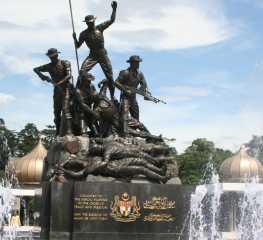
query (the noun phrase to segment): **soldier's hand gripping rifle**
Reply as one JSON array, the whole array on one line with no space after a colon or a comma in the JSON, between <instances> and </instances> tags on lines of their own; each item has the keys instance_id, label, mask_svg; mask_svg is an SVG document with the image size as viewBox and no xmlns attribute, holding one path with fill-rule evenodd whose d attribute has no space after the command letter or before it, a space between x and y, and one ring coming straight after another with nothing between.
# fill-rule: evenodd
<instances>
[{"instance_id":1,"label":"soldier's hand gripping rifle","mask_svg":"<svg viewBox=\"0 0 263 240\"><path fill-rule=\"evenodd\" d=\"M160 103L167 104L166 102L151 95L151 93L149 91L141 89L133 88L125 86L125 87L128 93L129 92L133 93L143 96L145 100L151 101L155 103Z\"/></svg>"}]
</instances>

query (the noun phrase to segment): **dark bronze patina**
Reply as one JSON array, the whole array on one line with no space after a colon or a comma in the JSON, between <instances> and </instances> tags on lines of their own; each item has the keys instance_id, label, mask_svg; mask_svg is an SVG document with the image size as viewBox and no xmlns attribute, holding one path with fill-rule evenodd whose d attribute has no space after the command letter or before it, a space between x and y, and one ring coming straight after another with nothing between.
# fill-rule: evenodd
<instances>
[{"instance_id":1,"label":"dark bronze patina","mask_svg":"<svg viewBox=\"0 0 263 240\"><path fill-rule=\"evenodd\" d=\"M56 128L58 137L48 153L44 175L44 180L54 180L62 182L70 180L86 180L89 175L96 175L121 179L128 181L139 176L154 182L164 183L169 179L177 176L177 167L174 157L174 151L164 141L162 136L154 136L140 120L140 113L136 95L142 95L144 99L155 103L164 102L152 96L148 89L143 73L138 69L142 60L137 54L128 58L129 68L120 72L118 77L114 83L111 63L104 45L103 31L115 21L116 16L117 2L113 1L112 6L113 11L110 20L98 25L95 24L95 17L91 15L86 16L84 22L88 25L87 29L80 33L79 39L73 34L76 49L85 42L90 50L90 54L83 63L75 87L69 82L72 77L70 62L58 58L59 50L52 48L48 50L47 55L52 62L33 69L43 81L51 82L54 86L54 111ZM106 78L98 83L100 89L98 92L93 82L96 78L88 72L99 62ZM120 101L114 98L114 89L115 85L120 91ZM107 95L107 87L110 91L110 99ZM50 77L42 73L48 72Z\"/></svg>"},{"instance_id":2,"label":"dark bronze patina","mask_svg":"<svg viewBox=\"0 0 263 240\"><path fill-rule=\"evenodd\" d=\"M143 60L137 55L131 57L126 61L130 63L130 67L127 69L120 72L115 84L116 87L121 90L120 100L121 104L121 118L123 135L125 136L128 132L128 123L129 113L134 119L139 121L139 108L136 97L136 93L131 90L133 89L137 89L139 85L141 90L145 92L147 91L147 84L143 74L139 69L139 63Z\"/></svg>"},{"instance_id":3,"label":"dark bronze patina","mask_svg":"<svg viewBox=\"0 0 263 240\"><path fill-rule=\"evenodd\" d=\"M59 51L54 48L50 48L46 54L50 58L51 62L47 64L34 68L34 72L44 81L52 83L54 87L54 92L53 96L54 104L54 122L56 126L56 135L60 135L62 117L62 113L64 115L66 122L66 127L67 125L66 132L67 134L71 134L71 115L69 107L70 97L70 80L72 76L71 73L71 65L69 61L65 60L60 60L58 57ZM49 73L50 76L45 75L42 73Z\"/></svg>"},{"instance_id":4,"label":"dark bronze patina","mask_svg":"<svg viewBox=\"0 0 263 240\"><path fill-rule=\"evenodd\" d=\"M79 39L78 40L75 33L73 33L73 36L76 48L78 48L85 42L87 46L90 50L90 54L84 61L81 66L81 70L87 72L91 70L97 63L99 63L108 81L109 90L110 90L112 100L114 96L114 84L112 66L106 50L104 46L104 38L103 34L104 30L108 28L115 21L116 17L117 2L113 1L111 5L113 10L110 20L109 20L98 25L95 25L96 16L90 15L86 16L84 21L88 27L87 29L80 33Z\"/></svg>"}]
</instances>

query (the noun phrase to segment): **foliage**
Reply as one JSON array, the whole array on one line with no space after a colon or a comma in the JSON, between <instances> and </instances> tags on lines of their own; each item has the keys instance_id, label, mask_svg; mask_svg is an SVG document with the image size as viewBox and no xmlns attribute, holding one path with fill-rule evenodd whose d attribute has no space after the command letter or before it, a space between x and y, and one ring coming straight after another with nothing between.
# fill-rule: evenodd
<instances>
[{"instance_id":1,"label":"foliage","mask_svg":"<svg viewBox=\"0 0 263 240\"><path fill-rule=\"evenodd\" d=\"M31 151L37 143L39 139L39 132L37 128L34 124L30 123L28 123L17 135L18 140L17 151L17 156L21 157L25 155Z\"/></svg>"},{"instance_id":2,"label":"foliage","mask_svg":"<svg viewBox=\"0 0 263 240\"><path fill-rule=\"evenodd\" d=\"M7 162L9 158L10 152L9 145L8 147L8 142L6 134L6 131L4 126L1 126L0 129L0 170L4 170Z\"/></svg>"},{"instance_id":3,"label":"foliage","mask_svg":"<svg viewBox=\"0 0 263 240\"><path fill-rule=\"evenodd\" d=\"M263 162L263 136L253 136L253 138L245 145L248 147L249 147L248 153L253 157L254 157L261 161L262 164Z\"/></svg>"},{"instance_id":4,"label":"foliage","mask_svg":"<svg viewBox=\"0 0 263 240\"><path fill-rule=\"evenodd\" d=\"M193 141L191 145L185 151L185 152L177 157L179 166L179 176L184 184L198 184L201 180L205 181L205 178L210 178L206 174L206 168L209 162L213 164L216 169L219 169L220 165L224 160L232 155L231 151L215 148L214 143L203 138L201 138Z\"/></svg>"},{"instance_id":5,"label":"foliage","mask_svg":"<svg viewBox=\"0 0 263 240\"><path fill-rule=\"evenodd\" d=\"M13 158L21 157L25 155L31 151L36 145L38 143L40 136L42 139L43 143L47 149L48 149L55 139L55 127L50 125L49 125L44 129L40 131L37 128L33 123L27 123L24 128L18 132L13 131L6 128L3 129L4 135L7 140L8 148L9 146L10 157Z\"/></svg>"},{"instance_id":6,"label":"foliage","mask_svg":"<svg viewBox=\"0 0 263 240\"><path fill-rule=\"evenodd\" d=\"M4 130L4 135L7 140L7 145L8 143L10 157L12 157L16 155L16 147L18 143L17 139L16 132L13 131L6 128Z\"/></svg>"},{"instance_id":7,"label":"foliage","mask_svg":"<svg viewBox=\"0 0 263 240\"><path fill-rule=\"evenodd\" d=\"M55 140L56 132L55 126L48 125L46 128L41 131L41 136L44 146L48 149Z\"/></svg>"}]
</instances>

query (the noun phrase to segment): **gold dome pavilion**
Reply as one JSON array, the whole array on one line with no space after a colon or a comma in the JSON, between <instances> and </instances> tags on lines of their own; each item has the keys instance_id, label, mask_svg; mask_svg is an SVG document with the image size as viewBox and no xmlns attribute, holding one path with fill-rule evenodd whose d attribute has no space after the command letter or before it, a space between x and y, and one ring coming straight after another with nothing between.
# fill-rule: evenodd
<instances>
[{"instance_id":1,"label":"gold dome pavilion","mask_svg":"<svg viewBox=\"0 0 263 240\"><path fill-rule=\"evenodd\" d=\"M248 182L252 180L253 178L257 178L261 183L263 179L263 167L259 160L256 159L248 155L247 150L245 146L242 146L239 151L238 153L237 153L233 156L227 159L221 164L220 169L219 171L222 182L228 182L237 183Z\"/></svg>"},{"instance_id":2,"label":"gold dome pavilion","mask_svg":"<svg viewBox=\"0 0 263 240\"><path fill-rule=\"evenodd\" d=\"M47 154L47 151L43 144L41 140L40 139L38 143L32 151L23 157L18 159L14 160L14 165L16 173L16 175L19 181L22 185L39 185L41 181L43 170L44 164L44 160Z\"/></svg>"}]
</instances>

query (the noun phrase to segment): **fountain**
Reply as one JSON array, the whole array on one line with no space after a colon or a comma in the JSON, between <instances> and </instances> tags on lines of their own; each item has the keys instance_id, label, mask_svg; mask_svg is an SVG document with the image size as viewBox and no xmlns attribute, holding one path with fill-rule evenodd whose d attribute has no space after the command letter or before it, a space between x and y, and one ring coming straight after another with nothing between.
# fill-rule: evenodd
<instances>
[{"instance_id":1,"label":"fountain","mask_svg":"<svg viewBox=\"0 0 263 240\"><path fill-rule=\"evenodd\" d=\"M221 166L220 171L220 175L224 183L219 183L219 176L211 166L209 168L212 173L209 184L205 184L197 186L195 191L191 196L191 204L189 226L189 240L261 240L263 232L263 187L262 183L263 169L259 161L249 156L244 145L237 154L230 158L225 160Z\"/></svg>"},{"instance_id":2,"label":"fountain","mask_svg":"<svg viewBox=\"0 0 263 240\"><path fill-rule=\"evenodd\" d=\"M12 208L15 202L15 197L13 194L11 189L12 185L7 181L2 180L1 184L0 185L0 215L1 239L3 238L10 239L14 239L16 235L15 233L15 229L11 227L10 228L11 222L11 216ZM4 226L8 225L8 227Z\"/></svg>"},{"instance_id":3,"label":"fountain","mask_svg":"<svg viewBox=\"0 0 263 240\"><path fill-rule=\"evenodd\" d=\"M197 186L195 192L191 196L190 222L189 225L189 240L201 240L210 239L217 240L221 238L221 235L217 228L219 221L220 205L220 201L222 193L222 187L219 181L219 177L214 168L212 164L208 164L207 171L210 172L210 182L211 183Z\"/></svg>"}]
</instances>

